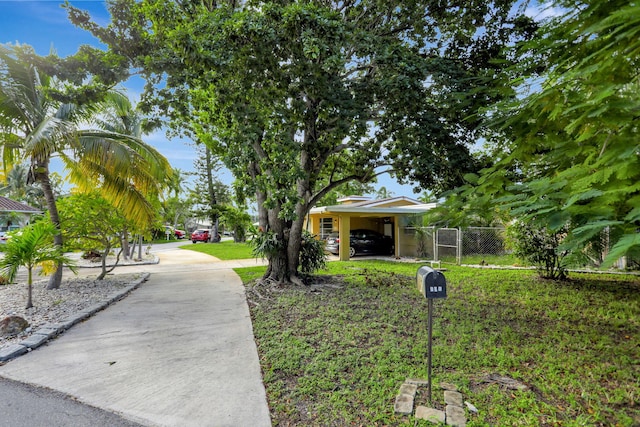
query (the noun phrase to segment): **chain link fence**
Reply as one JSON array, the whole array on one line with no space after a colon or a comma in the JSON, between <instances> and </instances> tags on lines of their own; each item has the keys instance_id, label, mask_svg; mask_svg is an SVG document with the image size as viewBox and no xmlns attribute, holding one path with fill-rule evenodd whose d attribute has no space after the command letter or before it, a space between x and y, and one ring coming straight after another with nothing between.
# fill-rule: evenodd
<instances>
[{"instance_id":1,"label":"chain link fence","mask_svg":"<svg viewBox=\"0 0 640 427\"><path fill-rule=\"evenodd\" d=\"M507 254L505 242L506 234L506 229L501 227L469 227L461 229L462 237L462 256L465 257L480 255L501 256Z\"/></svg>"},{"instance_id":2,"label":"chain link fence","mask_svg":"<svg viewBox=\"0 0 640 427\"><path fill-rule=\"evenodd\" d=\"M511 265L522 262L516 259L507 246L506 239L506 227L481 227L449 228L421 227L415 229L414 235L416 243L415 248L415 256L429 260L436 260L461 264L475 264L486 265L490 264ZM573 255L568 268L599 268L603 262L611 246L609 231L605 230L601 235L599 239L595 239L581 251ZM623 257L616 261L612 267L618 270L640 270L640 256L637 252Z\"/></svg>"},{"instance_id":3,"label":"chain link fence","mask_svg":"<svg viewBox=\"0 0 640 427\"><path fill-rule=\"evenodd\" d=\"M416 244L416 255L421 258L454 262L459 264L465 263L465 259L479 263L484 262L483 258L504 256L508 254L505 243L505 228L497 227L438 228L432 227L423 227L415 229Z\"/></svg>"}]
</instances>

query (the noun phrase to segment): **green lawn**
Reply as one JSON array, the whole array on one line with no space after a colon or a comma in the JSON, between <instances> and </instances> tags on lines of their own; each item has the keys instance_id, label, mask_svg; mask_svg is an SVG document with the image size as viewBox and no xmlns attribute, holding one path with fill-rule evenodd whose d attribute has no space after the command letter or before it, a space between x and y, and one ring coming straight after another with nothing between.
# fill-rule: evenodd
<instances>
[{"instance_id":1,"label":"green lawn","mask_svg":"<svg viewBox=\"0 0 640 427\"><path fill-rule=\"evenodd\" d=\"M479 408L479 414L469 416L468 426L640 426L640 279L617 275L572 275L572 281L561 283L541 280L531 271L498 271L449 266L445 274L448 285L448 298L434 302L433 359L433 381L456 383L466 399ZM320 289L271 289L265 285L246 284L254 328L274 425L325 426L428 426L428 422L393 413L393 402L405 378L427 378L427 303L416 289L415 274L419 265L377 261L331 262L321 281L328 285ZM528 385L527 391L515 391L487 379L490 374L509 377ZM237 269L246 282L260 276L265 268ZM415 406L426 404L426 388L420 388ZM441 392L434 387L434 405L442 404Z\"/></svg>"},{"instance_id":2,"label":"green lawn","mask_svg":"<svg viewBox=\"0 0 640 427\"><path fill-rule=\"evenodd\" d=\"M252 248L246 243L236 243L232 241L224 241L217 243L205 243L199 242L195 244L191 243L180 246L181 249L185 249L192 250L211 255L221 260L248 259L255 258L252 253Z\"/></svg>"}]
</instances>

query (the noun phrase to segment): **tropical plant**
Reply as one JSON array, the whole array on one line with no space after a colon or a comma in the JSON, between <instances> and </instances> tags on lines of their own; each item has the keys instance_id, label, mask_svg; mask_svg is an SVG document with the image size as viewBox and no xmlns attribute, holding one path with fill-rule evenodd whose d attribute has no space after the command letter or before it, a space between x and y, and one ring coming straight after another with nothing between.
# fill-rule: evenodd
<instances>
[{"instance_id":1,"label":"tropical plant","mask_svg":"<svg viewBox=\"0 0 640 427\"><path fill-rule=\"evenodd\" d=\"M69 174L69 179L83 191L96 189L127 217L139 224L146 224L152 220L155 213L146 196L159 193L159 186L170 173L168 162L157 150L135 137L105 130L79 129L79 125L88 123L100 112L107 111L105 102L96 102L85 104L62 103L49 96L51 92L65 86L58 80L51 78L34 65L36 56L31 48L23 46L0 45L0 145L5 172L14 165L26 161L30 162L29 173L42 189L51 221L59 229L59 218L49 168L51 159L55 155L60 158ZM63 270L60 265L48 284L50 289L59 287ZM124 96L116 93L110 93L106 101L124 100ZM54 237L55 244L62 248L62 235L58 232Z\"/></svg>"},{"instance_id":2,"label":"tropical plant","mask_svg":"<svg viewBox=\"0 0 640 427\"><path fill-rule=\"evenodd\" d=\"M629 0L597 1L564 0L549 2L549 6L558 6L565 14L547 21L532 42L521 47L529 60L513 71L522 84L519 98L492 107L493 124L497 134L503 136L490 144L497 162L479 175L468 175L469 185L458 193L467 207L485 212L497 203L513 217L532 224L533 228L546 229L553 233L562 232L570 223L570 229L562 245L565 250L576 254L593 245L605 231L609 234L611 247L602 263L609 266L619 258L640 249L640 131L637 125L640 108L640 39L637 35L640 27L640 4Z\"/></svg>"},{"instance_id":3,"label":"tropical plant","mask_svg":"<svg viewBox=\"0 0 640 427\"><path fill-rule=\"evenodd\" d=\"M493 88L507 84L500 71L511 60L501 54L500 47L526 36L532 27L529 19L511 14L515 1L453 1L381 2L377 1L193 2L116 0L108 3L113 18L108 26L100 27L81 11L69 6L71 20L99 37L111 49L105 56L131 61L130 66L139 68L148 80L146 106L170 118L173 128L185 131L204 144L224 162L247 194L256 194L259 223L279 241L278 251L270 253L267 277L279 282L297 282L304 219L309 210L328 192L349 181L367 182L386 171L421 183L424 187L442 189L460 183L463 173L478 168L468 149L478 137L479 109L503 94Z\"/></svg>"},{"instance_id":4,"label":"tropical plant","mask_svg":"<svg viewBox=\"0 0 640 427\"><path fill-rule=\"evenodd\" d=\"M300 252L300 269L302 273L308 275L322 269L326 268L327 256L324 249L324 241L317 238L318 237L306 231L302 234L302 244Z\"/></svg>"},{"instance_id":5,"label":"tropical plant","mask_svg":"<svg viewBox=\"0 0 640 427\"><path fill-rule=\"evenodd\" d=\"M132 224L96 191L91 193L79 193L58 199L58 204L61 228L65 239L65 247L72 250L81 250L85 252L96 252L100 254L101 271L96 280L101 280L116 267L124 250L121 246L122 241L128 237L124 231L133 228ZM106 264L106 260L113 250L117 251L116 261L109 269Z\"/></svg>"},{"instance_id":6,"label":"tropical plant","mask_svg":"<svg viewBox=\"0 0 640 427\"><path fill-rule=\"evenodd\" d=\"M251 216L244 210L234 206L226 205L221 215L221 219L225 227L225 230L229 230L233 232L234 240L236 242L245 242L247 230L251 223Z\"/></svg>"},{"instance_id":7,"label":"tropical plant","mask_svg":"<svg viewBox=\"0 0 640 427\"><path fill-rule=\"evenodd\" d=\"M215 243L220 242L219 235L219 223L220 215L224 212L226 204L230 202L230 195L228 187L218 178L216 174L222 166L208 147L201 145L197 145L197 151L198 155L193 163L196 169L195 174L197 178L194 189L191 194L194 214L198 217L205 218L210 221L212 231L210 235L210 241Z\"/></svg>"},{"instance_id":8,"label":"tropical plant","mask_svg":"<svg viewBox=\"0 0 640 427\"><path fill-rule=\"evenodd\" d=\"M45 204L44 199L44 195L42 189L31 181L29 175L29 168L22 164L16 164L7 172L5 177L4 186L0 188L0 194L13 200L25 203L36 208L43 208Z\"/></svg>"},{"instance_id":9,"label":"tropical plant","mask_svg":"<svg viewBox=\"0 0 640 427\"><path fill-rule=\"evenodd\" d=\"M43 273L56 270L56 265L65 264L75 272L73 261L64 255L60 247L54 243L54 237L58 231L54 224L47 220L40 220L21 229L11 233L10 237L4 245L0 246L4 256L0 259L0 269L1 275L7 278L10 282L14 280L20 267L26 267L28 274L27 284L28 286L27 309L33 307L32 295L33 269L40 266Z\"/></svg>"},{"instance_id":10,"label":"tropical plant","mask_svg":"<svg viewBox=\"0 0 640 427\"><path fill-rule=\"evenodd\" d=\"M567 229L553 230L534 226L533 224L520 221L516 221L507 228L508 243L517 257L528 262L536 267L541 277L551 279L557 279L564 280L567 276L567 269L563 262L564 258L568 255L568 252L561 249L561 245L564 239L567 235Z\"/></svg>"}]
</instances>

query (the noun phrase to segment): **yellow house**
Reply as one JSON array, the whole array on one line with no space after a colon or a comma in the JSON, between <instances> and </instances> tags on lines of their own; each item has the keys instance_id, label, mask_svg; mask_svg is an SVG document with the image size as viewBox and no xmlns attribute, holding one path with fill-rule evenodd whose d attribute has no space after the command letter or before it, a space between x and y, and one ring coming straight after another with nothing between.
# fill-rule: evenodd
<instances>
[{"instance_id":1,"label":"yellow house","mask_svg":"<svg viewBox=\"0 0 640 427\"><path fill-rule=\"evenodd\" d=\"M315 207L310 210L307 223L307 230L322 239L326 238L329 234L338 232L340 240L339 255L340 260L349 260L349 232L353 229L366 229L378 232L393 238L395 250L395 257L416 255L416 245L413 226L417 219L436 206L436 203L425 203L406 197L397 197L375 200L361 196L350 196L337 200L340 204L332 206Z\"/></svg>"}]
</instances>

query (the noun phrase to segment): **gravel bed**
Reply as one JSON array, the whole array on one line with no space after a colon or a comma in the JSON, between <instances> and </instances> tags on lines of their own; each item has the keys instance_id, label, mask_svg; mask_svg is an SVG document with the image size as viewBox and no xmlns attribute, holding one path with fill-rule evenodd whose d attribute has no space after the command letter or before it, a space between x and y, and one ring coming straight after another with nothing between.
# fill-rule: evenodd
<instances>
[{"instance_id":1,"label":"gravel bed","mask_svg":"<svg viewBox=\"0 0 640 427\"><path fill-rule=\"evenodd\" d=\"M110 295L126 286L142 276L142 273L117 275L108 275L102 280L95 280L96 275L89 277L77 277L70 273L65 273L60 289L46 290L48 278L42 280L34 281L33 286L32 300L34 307L25 310L27 302L27 284L22 282L0 286L0 320L9 315L16 315L24 318L31 324L24 332L16 336L8 337L0 337L0 348L23 340L40 327L48 323L57 323L65 320L74 314L83 310L95 304L108 300Z\"/></svg>"}]
</instances>

